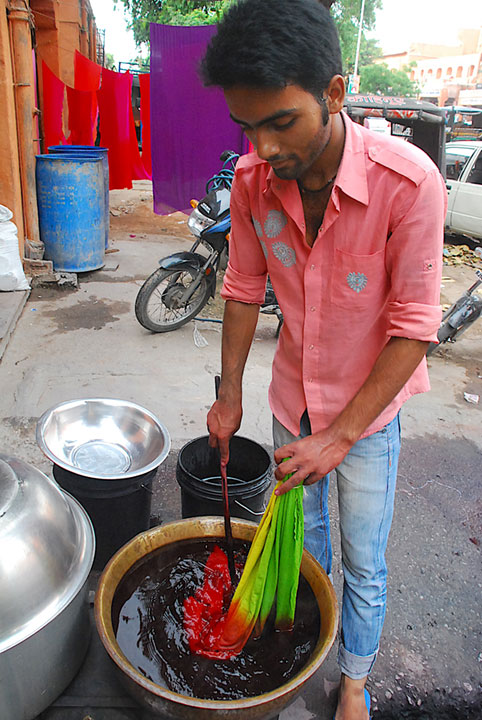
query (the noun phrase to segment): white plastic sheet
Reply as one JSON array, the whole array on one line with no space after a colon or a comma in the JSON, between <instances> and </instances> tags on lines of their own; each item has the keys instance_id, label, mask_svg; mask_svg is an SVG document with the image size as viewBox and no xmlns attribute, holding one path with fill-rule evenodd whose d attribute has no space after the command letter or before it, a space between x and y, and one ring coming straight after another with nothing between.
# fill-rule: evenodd
<instances>
[{"instance_id":1,"label":"white plastic sheet","mask_svg":"<svg viewBox=\"0 0 482 720\"><path fill-rule=\"evenodd\" d=\"M17 227L11 220L14 214L6 207L0 204L0 291L5 291L24 290L29 289L29 285L26 279L23 269L19 253L17 231Z\"/></svg>"}]
</instances>

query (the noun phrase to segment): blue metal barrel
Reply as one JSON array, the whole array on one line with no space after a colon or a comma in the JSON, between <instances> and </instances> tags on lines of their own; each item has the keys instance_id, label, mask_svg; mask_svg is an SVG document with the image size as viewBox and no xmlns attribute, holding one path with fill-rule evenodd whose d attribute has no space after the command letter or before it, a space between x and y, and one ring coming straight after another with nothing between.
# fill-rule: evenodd
<instances>
[{"instance_id":1,"label":"blue metal barrel","mask_svg":"<svg viewBox=\"0 0 482 720\"><path fill-rule=\"evenodd\" d=\"M102 147L79 145L58 145L49 147L47 152L56 154L65 153L77 155L84 154L102 157L104 176L105 205L104 209L105 213L105 248L108 248L110 216L109 213L109 175L108 148Z\"/></svg>"},{"instance_id":2,"label":"blue metal barrel","mask_svg":"<svg viewBox=\"0 0 482 720\"><path fill-rule=\"evenodd\" d=\"M103 266L105 249L104 174L101 157L90 157L85 155L61 154L36 155L36 177L39 218L40 236L45 246L45 258L52 260L55 271L84 272L98 269Z\"/></svg>"}]
</instances>

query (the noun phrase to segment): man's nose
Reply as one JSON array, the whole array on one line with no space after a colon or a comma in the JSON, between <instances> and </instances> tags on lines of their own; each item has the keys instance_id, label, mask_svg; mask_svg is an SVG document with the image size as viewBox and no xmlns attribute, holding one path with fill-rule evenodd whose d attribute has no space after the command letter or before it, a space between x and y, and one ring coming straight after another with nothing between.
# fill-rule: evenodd
<instances>
[{"instance_id":1,"label":"man's nose","mask_svg":"<svg viewBox=\"0 0 482 720\"><path fill-rule=\"evenodd\" d=\"M280 149L279 144L270 132L261 128L257 130L256 137L256 147L258 156L262 159L268 161L277 157L280 153Z\"/></svg>"}]
</instances>

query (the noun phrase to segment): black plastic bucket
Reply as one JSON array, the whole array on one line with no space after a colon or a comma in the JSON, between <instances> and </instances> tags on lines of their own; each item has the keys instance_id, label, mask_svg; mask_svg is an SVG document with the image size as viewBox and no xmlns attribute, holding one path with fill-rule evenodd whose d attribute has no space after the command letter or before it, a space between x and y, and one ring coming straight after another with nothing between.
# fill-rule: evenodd
<instances>
[{"instance_id":1,"label":"black plastic bucket","mask_svg":"<svg viewBox=\"0 0 482 720\"><path fill-rule=\"evenodd\" d=\"M208 436L203 436L188 443L179 451L176 470L177 480L181 488L182 514L183 518L207 515L223 515L223 501L219 451L208 446ZM265 507L264 498L271 481L270 467L271 463L269 455L264 448L252 440L234 435L230 443L230 458L227 468L230 515L258 522L263 514Z\"/></svg>"},{"instance_id":2,"label":"black plastic bucket","mask_svg":"<svg viewBox=\"0 0 482 720\"><path fill-rule=\"evenodd\" d=\"M124 479L100 479L88 477L68 471L54 464L53 475L58 484L77 499L87 512L92 522L96 537L96 550L93 568L100 571L119 548L139 533L149 529L152 498L152 482L158 470L156 469L141 475Z\"/></svg>"}]
</instances>

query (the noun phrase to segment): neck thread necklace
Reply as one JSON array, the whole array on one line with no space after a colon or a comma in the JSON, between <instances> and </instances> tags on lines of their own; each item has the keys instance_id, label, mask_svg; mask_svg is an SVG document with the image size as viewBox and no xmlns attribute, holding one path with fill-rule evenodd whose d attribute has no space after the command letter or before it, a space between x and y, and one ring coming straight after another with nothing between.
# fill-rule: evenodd
<instances>
[{"instance_id":1,"label":"neck thread necklace","mask_svg":"<svg viewBox=\"0 0 482 720\"><path fill-rule=\"evenodd\" d=\"M314 189L307 188L302 184L300 180L297 181L298 185L299 188L302 193L312 193L314 194L319 193L323 191L333 183L336 177L336 173L333 177L320 188Z\"/></svg>"}]
</instances>

